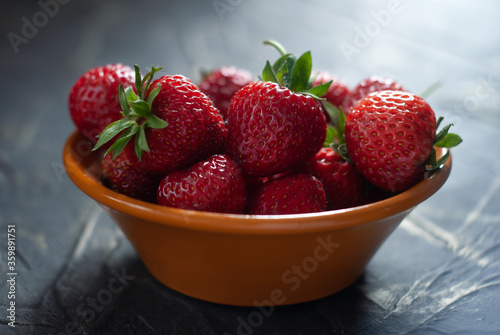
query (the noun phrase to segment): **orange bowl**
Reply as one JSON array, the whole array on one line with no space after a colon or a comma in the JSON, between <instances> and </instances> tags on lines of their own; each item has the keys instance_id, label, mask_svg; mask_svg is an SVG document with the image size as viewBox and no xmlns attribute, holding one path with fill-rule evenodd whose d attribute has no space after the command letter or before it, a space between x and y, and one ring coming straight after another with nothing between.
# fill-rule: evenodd
<instances>
[{"instance_id":1,"label":"orange bowl","mask_svg":"<svg viewBox=\"0 0 500 335\"><path fill-rule=\"evenodd\" d=\"M67 173L76 186L101 205L125 234L152 275L167 286L189 296L212 302L243 306L287 305L309 301L328 296L347 287L359 277L372 257L386 239L406 216L419 204L431 196L442 187L451 172L451 158L441 168L428 175L419 183L407 191L384 200L353 208L309 214L267 216L222 214L165 207L130 198L106 188L99 181L100 171L99 156L94 152L90 152L90 144L77 130L67 140L63 153L63 161Z\"/></svg>"}]
</instances>

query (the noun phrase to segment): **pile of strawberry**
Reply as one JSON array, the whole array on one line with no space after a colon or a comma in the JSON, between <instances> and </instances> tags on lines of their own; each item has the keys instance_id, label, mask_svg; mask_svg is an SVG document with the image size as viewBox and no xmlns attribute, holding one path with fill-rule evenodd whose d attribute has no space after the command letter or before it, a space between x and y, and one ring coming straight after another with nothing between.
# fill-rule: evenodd
<instances>
[{"instance_id":1,"label":"pile of strawberry","mask_svg":"<svg viewBox=\"0 0 500 335\"><path fill-rule=\"evenodd\" d=\"M434 147L452 147L462 142L459 136L448 132L450 125L437 132L441 119L437 120L431 107L421 98L407 91L396 81L378 77L370 77L351 90L334 76L326 72L313 72L310 51L298 57L289 53L276 41L265 41L281 53L275 64L267 62L259 80L240 68L224 67L207 74L197 86L183 75L166 75L154 80L154 76L162 68L154 68L143 76L137 66L133 69L119 63L91 69L76 81L70 92L69 109L77 128L102 154L102 181L109 188L131 197L172 207L213 212L248 214L286 214L315 212L352 207L379 200L406 190L423 179L427 171L439 168L449 155L437 159Z\"/></svg>"}]
</instances>

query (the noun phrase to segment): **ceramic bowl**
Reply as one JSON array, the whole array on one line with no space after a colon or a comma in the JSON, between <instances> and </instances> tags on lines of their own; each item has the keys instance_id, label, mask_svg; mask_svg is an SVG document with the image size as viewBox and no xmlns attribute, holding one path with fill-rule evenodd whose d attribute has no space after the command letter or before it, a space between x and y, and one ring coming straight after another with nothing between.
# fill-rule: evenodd
<instances>
[{"instance_id":1,"label":"ceramic bowl","mask_svg":"<svg viewBox=\"0 0 500 335\"><path fill-rule=\"evenodd\" d=\"M64 148L63 159L67 174L77 187L101 205L124 233L151 274L165 285L186 295L211 302L240 306L285 305L309 301L328 296L349 286L362 274L367 264L378 249L399 224L415 207L438 191L448 178L451 168L451 159L441 168L432 173L411 189L387 199L358 207L312 214L264 216L220 214L171 208L136 200L108 189L99 182L100 169L98 156L89 150L91 145L76 131L69 138Z\"/></svg>"}]
</instances>

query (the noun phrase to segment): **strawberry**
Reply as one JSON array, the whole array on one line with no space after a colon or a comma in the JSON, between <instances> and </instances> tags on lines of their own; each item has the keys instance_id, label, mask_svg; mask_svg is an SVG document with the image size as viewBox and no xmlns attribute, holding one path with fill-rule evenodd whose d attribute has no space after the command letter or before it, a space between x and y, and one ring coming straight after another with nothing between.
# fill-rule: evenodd
<instances>
[{"instance_id":1,"label":"strawberry","mask_svg":"<svg viewBox=\"0 0 500 335\"><path fill-rule=\"evenodd\" d=\"M246 85L254 81L254 79L250 72L246 71L246 70L231 66L224 66L205 75L198 85L199 89L207 95L211 99L215 106L219 111L224 120L226 119L229 106L234 95L242 88Z\"/></svg>"},{"instance_id":2,"label":"strawberry","mask_svg":"<svg viewBox=\"0 0 500 335\"><path fill-rule=\"evenodd\" d=\"M326 196L327 209L330 210L353 207L364 203L366 198L365 191L365 181L359 172L355 169L354 165L348 162L330 147L324 147L304 166L304 172L316 177L322 184L324 188Z\"/></svg>"},{"instance_id":3,"label":"strawberry","mask_svg":"<svg viewBox=\"0 0 500 335\"><path fill-rule=\"evenodd\" d=\"M150 174L138 169L133 165L125 154L123 152L114 159L113 160L111 155L107 155L102 159L101 166L102 173L101 178L104 185L113 190L125 195L141 200L156 203L157 191L161 176Z\"/></svg>"},{"instance_id":4,"label":"strawberry","mask_svg":"<svg viewBox=\"0 0 500 335\"><path fill-rule=\"evenodd\" d=\"M379 76L372 76L363 80L346 96L342 104L343 111L347 115L357 102L371 93L378 91L388 90L399 91L407 91L400 83L392 79Z\"/></svg>"},{"instance_id":5,"label":"strawberry","mask_svg":"<svg viewBox=\"0 0 500 335\"><path fill-rule=\"evenodd\" d=\"M249 214L256 214L269 215L278 214L293 214L319 212L324 211L326 207L326 199L324 190L320 181L314 177L306 174L299 173L270 181L264 184L260 189L253 193L252 197L249 201Z\"/></svg>"},{"instance_id":6,"label":"strawberry","mask_svg":"<svg viewBox=\"0 0 500 335\"><path fill-rule=\"evenodd\" d=\"M130 88L126 89L120 88L120 96L124 118L110 125L100 136L95 148L99 147L117 134L121 133L119 137L109 149L115 158L124 148L126 154L134 165L145 172L165 175L175 170L186 167L213 154L223 152L226 136L226 131L222 118L208 97L203 93L187 78L181 75L165 75L151 83L154 73L162 69L153 67L150 73L146 74L141 81L140 68L136 67L136 87L138 95ZM131 137L135 137L135 141L130 141Z\"/></svg>"},{"instance_id":7,"label":"strawberry","mask_svg":"<svg viewBox=\"0 0 500 335\"><path fill-rule=\"evenodd\" d=\"M161 205L187 209L226 213L243 213L246 205L246 190L245 181L240 168L235 162L225 155L214 155L203 161L198 162L191 167L187 169L175 171L167 175L160 183L157 194L158 202Z\"/></svg>"},{"instance_id":8,"label":"strawberry","mask_svg":"<svg viewBox=\"0 0 500 335\"><path fill-rule=\"evenodd\" d=\"M398 91L382 91L373 93L359 101L348 116L345 123L345 143L349 155L359 172L370 182L381 189L393 192L401 192L412 186L423 178L426 169L436 169L447 159L449 152L438 161L433 146L448 147L455 146L461 142L459 135L448 133L450 125L446 126L436 137L436 131L442 119L437 122L433 110L422 98L410 93Z\"/></svg>"},{"instance_id":9,"label":"strawberry","mask_svg":"<svg viewBox=\"0 0 500 335\"><path fill-rule=\"evenodd\" d=\"M332 74L324 71L319 71L316 75L312 84L313 87L330 82L331 83L327 92L321 97L324 98L333 105L337 107L341 106L345 98L350 92L350 91L346 84Z\"/></svg>"},{"instance_id":10,"label":"strawberry","mask_svg":"<svg viewBox=\"0 0 500 335\"><path fill-rule=\"evenodd\" d=\"M245 175L252 177L264 177L279 173L301 164L312 158L323 145L326 135L326 122L321 105L316 99L326 93L329 83L309 88L309 80L311 72L311 53L307 52L297 59L292 55L287 53L275 42L268 42L276 47L283 54L272 67L268 61L262 75L263 81L255 82L247 85L235 95L229 109L227 121L228 136L226 148L227 154L240 164Z\"/></svg>"},{"instance_id":11,"label":"strawberry","mask_svg":"<svg viewBox=\"0 0 500 335\"><path fill-rule=\"evenodd\" d=\"M75 124L82 134L94 144L97 142L97 136L104 130L106 126L122 117L120 113L121 109L118 97L118 88L120 84L126 87L132 86L134 82L134 70L127 66L122 64L111 64L97 67L91 69L84 74L75 82L70 91L69 98L69 106L70 114Z\"/></svg>"}]
</instances>

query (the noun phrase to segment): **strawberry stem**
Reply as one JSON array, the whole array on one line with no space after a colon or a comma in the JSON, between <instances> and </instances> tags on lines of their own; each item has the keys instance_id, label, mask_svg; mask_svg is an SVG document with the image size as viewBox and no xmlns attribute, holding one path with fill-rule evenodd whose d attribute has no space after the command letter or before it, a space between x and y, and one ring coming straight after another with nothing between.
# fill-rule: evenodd
<instances>
[{"instance_id":1,"label":"strawberry stem","mask_svg":"<svg viewBox=\"0 0 500 335\"><path fill-rule=\"evenodd\" d=\"M263 43L267 45L273 46L281 55L281 56L285 56L287 54L286 50L283 46L282 44L277 41L269 39L270 40L264 40Z\"/></svg>"},{"instance_id":2,"label":"strawberry stem","mask_svg":"<svg viewBox=\"0 0 500 335\"><path fill-rule=\"evenodd\" d=\"M442 84L439 80L428 87L422 92L417 96L421 97L422 99L426 99L441 87L442 87Z\"/></svg>"}]
</instances>

